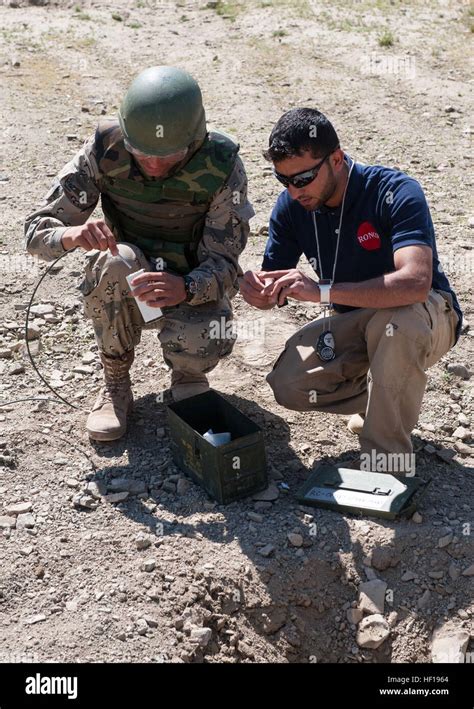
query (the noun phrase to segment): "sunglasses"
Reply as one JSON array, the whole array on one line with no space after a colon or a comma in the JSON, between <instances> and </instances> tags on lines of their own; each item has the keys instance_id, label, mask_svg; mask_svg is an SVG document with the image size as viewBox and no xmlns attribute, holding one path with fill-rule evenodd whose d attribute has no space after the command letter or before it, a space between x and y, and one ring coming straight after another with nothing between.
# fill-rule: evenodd
<instances>
[{"instance_id":1,"label":"sunglasses","mask_svg":"<svg viewBox=\"0 0 474 709\"><path fill-rule=\"evenodd\" d=\"M306 186L312 182L317 176L323 164L337 148L335 148L329 153L312 168L309 170L304 171L291 176L287 176L277 172L274 167L273 172L274 176L286 187L291 185L297 188L301 188Z\"/></svg>"},{"instance_id":2,"label":"sunglasses","mask_svg":"<svg viewBox=\"0 0 474 709\"><path fill-rule=\"evenodd\" d=\"M178 152L166 155L159 156L146 154L133 147L125 138L124 140L124 146L126 150L134 155L139 158L145 159L152 158L158 158L163 160L167 162L177 162L183 159L186 155L188 151L188 148L185 148Z\"/></svg>"}]
</instances>

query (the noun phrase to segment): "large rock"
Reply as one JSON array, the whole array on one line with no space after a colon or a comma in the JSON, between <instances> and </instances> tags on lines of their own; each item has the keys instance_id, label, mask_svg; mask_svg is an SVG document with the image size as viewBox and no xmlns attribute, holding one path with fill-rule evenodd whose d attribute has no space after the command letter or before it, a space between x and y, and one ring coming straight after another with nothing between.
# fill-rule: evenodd
<instances>
[{"instance_id":1,"label":"large rock","mask_svg":"<svg viewBox=\"0 0 474 709\"><path fill-rule=\"evenodd\" d=\"M435 629L432 638L432 646L431 651L433 663L464 663L465 653L469 642L470 636L469 632L464 629L458 629L451 627L442 627Z\"/></svg>"},{"instance_id":2,"label":"large rock","mask_svg":"<svg viewBox=\"0 0 474 709\"><path fill-rule=\"evenodd\" d=\"M384 610L385 593L387 588L387 583L379 579L375 579L361 584L359 588L359 609L366 613L373 614L383 614Z\"/></svg>"},{"instance_id":3,"label":"large rock","mask_svg":"<svg viewBox=\"0 0 474 709\"><path fill-rule=\"evenodd\" d=\"M191 642L195 642L202 647L206 647L210 641L212 637L212 629L205 627L201 628L197 627L192 627L190 634L190 638Z\"/></svg>"},{"instance_id":4,"label":"large rock","mask_svg":"<svg viewBox=\"0 0 474 709\"><path fill-rule=\"evenodd\" d=\"M32 502L23 502L19 503L13 504L6 506L5 511L7 515L15 516L29 512L32 508Z\"/></svg>"},{"instance_id":5,"label":"large rock","mask_svg":"<svg viewBox=\"0 0 474 709\"><path fill-rule=\"evenodd\" d=\"M361 648L376 649L390 636L390 628L387 622L381 614L374 614L366 617L360 622L356 636L356 642Z\"/></svg>"}]
</instances>

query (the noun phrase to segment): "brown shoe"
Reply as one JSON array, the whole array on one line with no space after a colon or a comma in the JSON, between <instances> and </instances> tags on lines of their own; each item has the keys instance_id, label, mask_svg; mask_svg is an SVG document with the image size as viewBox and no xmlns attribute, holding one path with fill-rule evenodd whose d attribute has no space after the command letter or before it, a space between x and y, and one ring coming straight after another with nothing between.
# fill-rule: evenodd
<instances>
[{"instance_id":1,"label":"brown shoe","mask_svg":"<svg viewBox=\"0 0 474 709\"><path fill-rule=\"evenodd\" d=\"M86 429L90 438L99 441L111 441L119 439L125 434L127 427L127 417L133 407L133 399L129 371L134 358L134 350L119 358L110 357L102 353L100 355L104 370L104 384L87 420Z\"/></svg>"},{"instance_id":2,"label":"brown shoe","mask_svg":"<svg viewBox=\"0 0 474 709\"><path fill-rule=\"evenodd\" d=\"M171 391L172 397L175 402L209 391L209 384L206 375L201 373L190 373L175 371L172 372Z\"/></svg>"},{"instance_id":3,"label":"brown shoe","mask_svg":"<svg viewBox=\"0 0 474 709\"><path fill-rule=\"evenodd\" d=\"M349 420L347 424L347 428L353 433L357 435L361 434L363 426L365 422L365 412L360 413L352 415Z\"/></svg>"}]
</instances>

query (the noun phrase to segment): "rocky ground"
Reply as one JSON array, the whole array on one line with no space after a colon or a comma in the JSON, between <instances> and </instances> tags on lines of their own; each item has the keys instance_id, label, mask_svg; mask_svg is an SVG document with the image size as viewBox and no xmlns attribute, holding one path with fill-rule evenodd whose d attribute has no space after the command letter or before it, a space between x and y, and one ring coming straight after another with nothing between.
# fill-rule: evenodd
<instances>
[{"instance_id":1,"label":"rocky ground","mask_svg":"<svg viewBox=\"0 0 474 709\"><path fill-rule=\"evenodd\" d=\"M473 211L470 203L472 140L468 47L474 20L464 2L360 2L291 0L222 2L146 0L72 4L10 0L0 8L1 129L4 158L0 181L3 216L1 233L0 338L1 405L0 410L0 656L1 660L245 662L423 662L435 657L472 658L472 521L474 430L472 335ZM46 266L24 257L22 220L48 189L52 178L94 128L98 114L113 113L128 82L143 67L159 63L181 65L201 82L210 123L238 136L249 177L249 192L256 211L250 241L242 260L244 268L259 266L270 211L279 190L260 154L272 125L283 111L294 105L318 106L334 121L346 150L360 162L396 165L421 181L432 209L441 260L466 313L465 331L458 345L430 370L425 400L414 439L418 475L432 481L413 519L388 522L299 506L294 494L319 460L342 462L356 452L357 442L342 417L288 412L275 403L264 378L289 334L317 315L317 309L295 302L285 309L255 314L238 295L234 301L237 320L244 324L263 317L265 337L239 340L233 355L211 374L211 384L263 428L271 482L265 494L221 507L182 475L171 461L166 408L155 396L168 386L169 378L154 333L145 331L132 372L137 404L127 438L112 445L90 445L83 424L102 377L92 330L82 316L77 284L83 267L81 254L68 255L46 279L36 294L29 337L37 367L57 391L76 407L31 399L52 395L38 378L27 356L24 338L25 311L34 286Z\"/></svg>"}]
</instances>

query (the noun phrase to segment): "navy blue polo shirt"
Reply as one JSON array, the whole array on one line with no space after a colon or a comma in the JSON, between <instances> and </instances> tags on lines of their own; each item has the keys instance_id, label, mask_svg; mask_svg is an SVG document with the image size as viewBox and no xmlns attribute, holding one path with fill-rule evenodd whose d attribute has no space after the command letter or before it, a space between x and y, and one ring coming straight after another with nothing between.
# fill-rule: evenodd
<instances>
[{"instance_id":1,"label":"navy blue polo shirt","mask_svg":"<svg viewBox=\"0 0 474 709\"><path fill-rule=\"evenodd\" d=\"M433 223L423 190L417 181L400 171L382 166L368 166L355 161L346 194L337 265L334 282L358 282L377 277L395 270L393 254L397 249L412 245L429 245L433 252L433 269L432 288L449 292L452 296L454 307L459 317L456 338L460 336L462 313L456 295L452 289L438 259ZM306 210L297 200L293 200L286 189L279 196L270 218L269 233L262 265L263 270L276 270L294 268L304 253L320 279L332 277L341 207L322 207L314 211L316 219L321 259L322 264L318 263L316 240L312 212ZM357 308L334 304L336 312L345 312ZM352 165L352 160L346 153L345 160Z\"/></svg>"}]
</instances>

